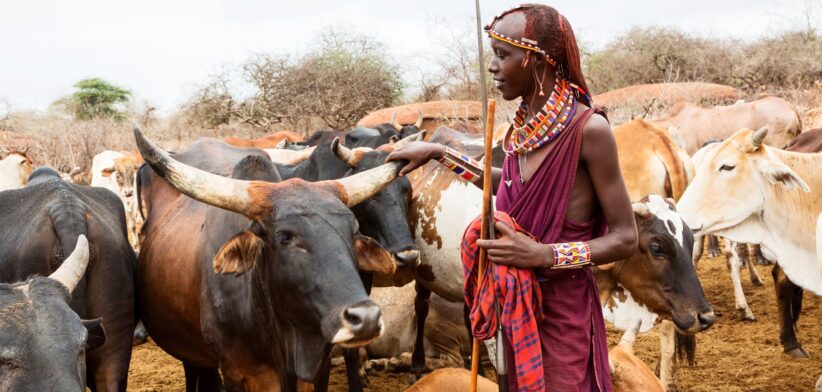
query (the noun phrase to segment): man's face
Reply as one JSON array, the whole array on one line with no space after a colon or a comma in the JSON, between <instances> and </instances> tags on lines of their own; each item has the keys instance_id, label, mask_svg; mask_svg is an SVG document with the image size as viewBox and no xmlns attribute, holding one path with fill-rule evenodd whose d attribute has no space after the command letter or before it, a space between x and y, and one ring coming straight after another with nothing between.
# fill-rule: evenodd
<instances>
[{"instance_id":1,"label":"man's face","mask_svg":"<svg viewBox=\"0 0 822 392\"><path fill-rule=\"evenodd\" d=\"M499 89L504 99L511 100L527 94L532 87L531 75L536 58L531 52L492 38L491 43L493 54L487 70L492 74L497 89ZM505 36L520 40L526 24L525 16L518 11L505 16L496 23L494 30ZM523 67L524 56L532 56L529 60L527 66Z\"/></svg>"}]
</instances>

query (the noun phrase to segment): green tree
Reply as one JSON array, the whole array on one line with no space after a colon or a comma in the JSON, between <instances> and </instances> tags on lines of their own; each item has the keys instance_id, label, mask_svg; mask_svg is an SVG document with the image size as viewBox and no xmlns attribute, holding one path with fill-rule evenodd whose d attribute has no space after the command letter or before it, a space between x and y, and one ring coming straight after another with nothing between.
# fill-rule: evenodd
<instances>
[{"instance_id":1,"label":"green tree","mask_svg":"<svg viewBox=\"0 0 822 392\"><path fill-rule=\"evenodd\" d=\"M99 78L88 78L78 82L73 86L78 90L54 103L81 120L87 120L95 118L111 118L120 121L126 118L126 108L132 94L129 90L119 87Z\"/></svg>"}]
</instances>

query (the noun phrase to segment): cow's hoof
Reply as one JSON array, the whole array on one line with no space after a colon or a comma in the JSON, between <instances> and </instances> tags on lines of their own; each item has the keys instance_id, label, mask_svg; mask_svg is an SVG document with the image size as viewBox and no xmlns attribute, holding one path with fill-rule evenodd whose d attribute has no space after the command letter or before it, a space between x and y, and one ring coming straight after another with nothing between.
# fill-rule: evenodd
<instances>
[{"instance_id":1,"label":"cow's hoof","mask_svg":"<svg viewBox=\"0 0 822 392\"><path fill-rule=\"evenodd\" d=\"M759 265L764 266L768 266L773 265L773 262L764 257L760 257L762 256L756 258L756 263Z\"/></svg>"},{"instance_id":2,"label":"cow's hoof","mask_svg":"<svg viewBox=\"0 0 822 392\"><path fill-rule=\"evenodd\" d=\"M751 280L751 284L755 286L763 286L763 281L760 279L752 278Z\"/></svg>"},{"instance_id":3,"label":"cow's hoof","mask_svg":"<svg viewBox=\"0 0 822 392\"><path fill-rule=\"evenodd\" d=\"M409 374L409 385L413 385L419 380L419 376L418 376L414 374Z\"/></svg>"},{"instance_id":4,"label":"cow's hoof","mask_svg":"<svg viewBox=\"0 0 822 392\"><path fill-rule=\"evenodd\" d=\"M803 358L810 359L811 357L810 353L802 347L800 346L790 350L786 350L785 353L786 354L791 357L796 358Z\"/></svg>"},{"instance_id":5,"label":"cow's hoof","mask_svg":"<svg viewBox=\"0 0 822 392\"><path fill-rule=\"evenodd\" d=\"M748 310L749 311L742 311L741 320L744 321L749 321L751 322L756 321L756 318L754 314Z\"/></svg>"}]
</instances>

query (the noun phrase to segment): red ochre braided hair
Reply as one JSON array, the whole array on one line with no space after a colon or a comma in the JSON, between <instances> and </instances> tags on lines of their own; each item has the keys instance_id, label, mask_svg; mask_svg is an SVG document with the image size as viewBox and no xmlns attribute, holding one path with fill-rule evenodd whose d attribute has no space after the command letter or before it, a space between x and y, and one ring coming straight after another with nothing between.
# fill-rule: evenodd
<instances>
[{"instance_id":1,"label":"red ochre braided hair","mask_svg":"<svg viewBox=\"0 0 822 392\"><path fill-rule=\"evenodd\" d=\"M526 25L523 35L523 42L536 42L536 47L542 51L549 63L555 63L558 77L568 80L578 87L578 98L591 107L592 102L587 84L581 69L579 50L573 30L567 19L554 8L543 4L523 4L519 6L506 11L495 17L485 29L489 32L493 31L493 27L498 20L511 13L522 12L526 18Z\"/></svg>"}]
</instances>

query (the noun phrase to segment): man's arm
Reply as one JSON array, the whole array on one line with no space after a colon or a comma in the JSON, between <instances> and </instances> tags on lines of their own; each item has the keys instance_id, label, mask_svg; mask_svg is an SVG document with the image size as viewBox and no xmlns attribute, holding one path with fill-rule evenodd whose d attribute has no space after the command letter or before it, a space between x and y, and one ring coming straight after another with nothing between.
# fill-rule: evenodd
<instances>
[{"instance_id":1,"label":"man's arm","mask_svg":"<svg viewBox=\"0 0 822 392\"><path fill-rule=\"evenodd\" d=\"M594 115L590 119L583 130L583 140L581 154L581 160L586 164L594 189L597 198L605 216L609 231L602 237L591 240L588 244L591 254L591 261L595 264L601 264L608 263L629 257L635 250L637 246L637 230L631 203L619 166L615 137L608 123L602 116Z\"/></svg>"}]
</instances>

